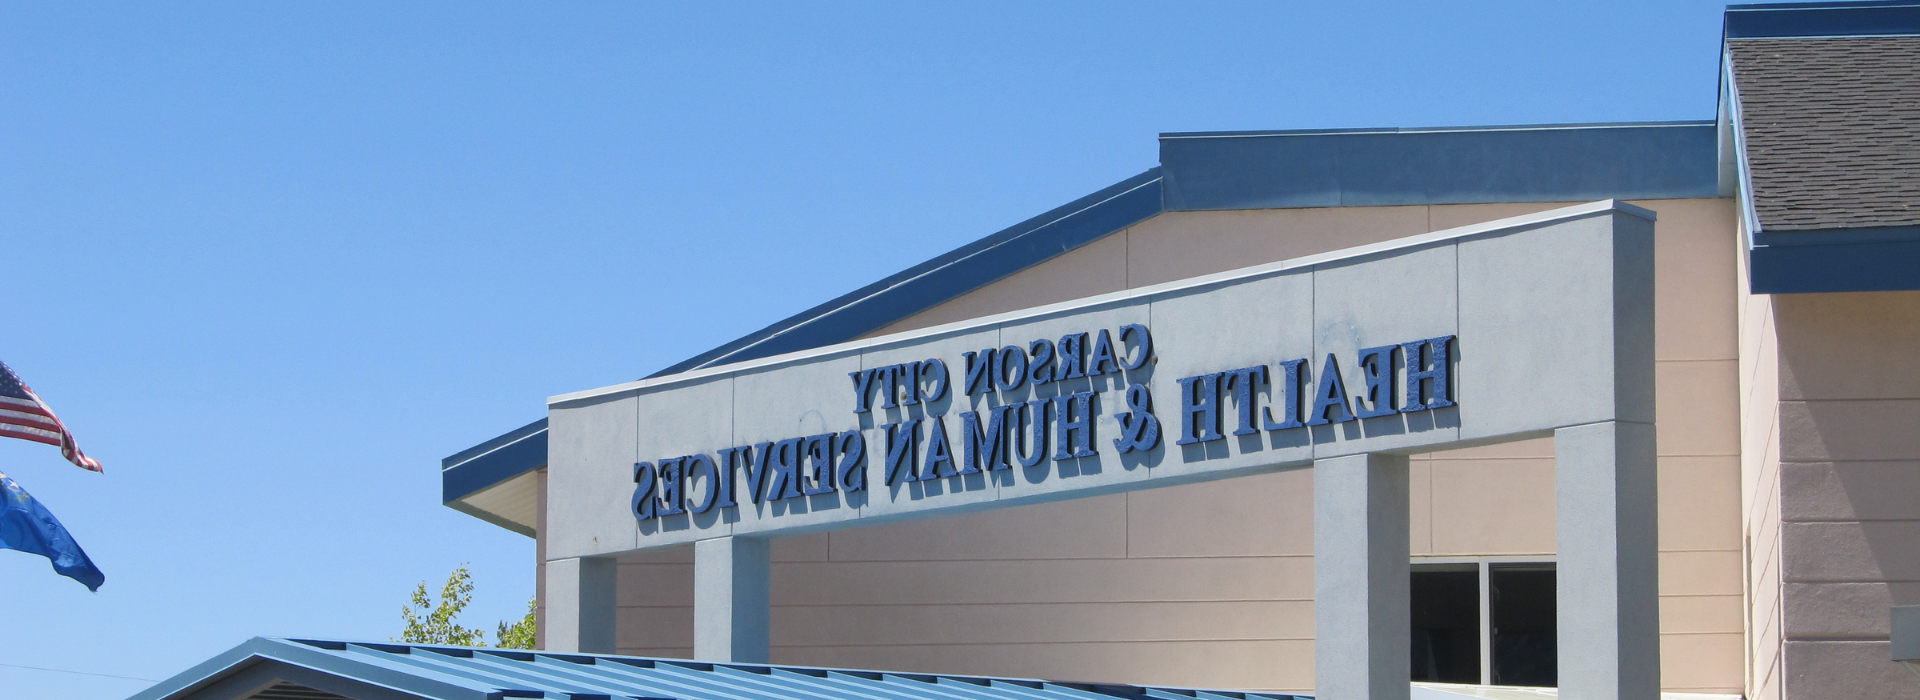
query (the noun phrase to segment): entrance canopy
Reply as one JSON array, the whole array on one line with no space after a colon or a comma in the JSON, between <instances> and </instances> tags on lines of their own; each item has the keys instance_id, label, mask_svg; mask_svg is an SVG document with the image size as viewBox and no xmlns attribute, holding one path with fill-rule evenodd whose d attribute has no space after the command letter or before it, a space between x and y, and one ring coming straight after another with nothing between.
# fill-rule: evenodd
<instances>
[{"instance_id":1,"label":"entrance canopy","mask_svg":"<svg viewBox=\"0 0 1920 700\"><path fill-rule=\"evenodd\" d=\"M770 538L1309 467L1314 469L1315 688L1333 700L1408 699L1408 455L1552 435L1555 443L1558 680L1578 697L1654 698L1659 688L1654 421L1653 214L1609 200L1095 297L558 396L549 401L544 633L549 649L612 651L618 554L669 545L694 544L694 653L707 662L763 662L769 657Z\"/></svg>"}]
</instances>

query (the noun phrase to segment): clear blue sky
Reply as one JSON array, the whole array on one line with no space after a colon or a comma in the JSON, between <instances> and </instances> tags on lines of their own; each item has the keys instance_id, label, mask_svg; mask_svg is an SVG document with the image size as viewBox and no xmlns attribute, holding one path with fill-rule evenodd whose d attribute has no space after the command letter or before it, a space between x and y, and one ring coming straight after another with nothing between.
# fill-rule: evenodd
<instances>
[{"instance_id":1,"label":"clear blue sky","mask_svg":"<svg viewBox=\"0 0 1920 700\"><path fill-rule=\"evenodd\" d=\"M545 396L631 380L1155 165L1158 131L1703 119L1713 117L1722 4L1711 2L1235 4L931 4L131 3L0 2L0 246L8 292L0 355L51 402L107 473L83 473L43 445L0 440L0 466L64 520L109 578L97 595L52 572L42 557L0 552L0 696L121 699L146 683L16 668L34 666L159 680L255 635L389 638L410 587L471 561L479 594L466 622L483 626L519 615L533 587L532 541L439 506L438 459L541 416Z\"/></svg>"}]
</instances>

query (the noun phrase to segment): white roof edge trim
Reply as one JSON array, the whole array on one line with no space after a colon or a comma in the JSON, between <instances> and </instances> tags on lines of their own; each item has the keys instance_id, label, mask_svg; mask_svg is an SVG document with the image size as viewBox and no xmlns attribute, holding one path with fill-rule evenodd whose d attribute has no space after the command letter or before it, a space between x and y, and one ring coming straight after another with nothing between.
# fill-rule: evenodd
<instances>
[{"instance_id":1,"label":"white roof edge trim","mask_svg":"<svg viewBox=\"0 0 1920 700\"><path fill-rule=\"evenodd\" d=\"M486 456L534 437L544 431L536 431L502 444L486 451L471 456L454 464L443 466L442 471L445 472Z\"/></svg>"},{"instance_id":2,"label":"white roof edge trim","mask_svg":"<svg viewBox=\"0 0 1920 700\"><path fill-rule=\"evenodd\" d=\"M795 363L829 355L902 344L1002 323L1047 317L1139 298L1269 275L1361 257L1518 228L1576 220L1616 211L1652 221L1658 218L1653 211L1618 200L1608 199L1323 253L1020 310L973 318L906 332L836 344L739 363L723 365L554 396L547 400L549 407L608 396L695 383L742 372Z\"/></svg>"}]
</instances>

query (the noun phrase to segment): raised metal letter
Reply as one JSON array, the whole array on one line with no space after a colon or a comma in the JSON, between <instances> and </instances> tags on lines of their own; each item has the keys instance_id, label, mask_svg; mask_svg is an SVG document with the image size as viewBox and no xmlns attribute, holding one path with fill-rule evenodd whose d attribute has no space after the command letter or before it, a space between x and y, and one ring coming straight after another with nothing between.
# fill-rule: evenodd
<instances>
[{"instance_id":1,"label":"raised metal letter","mask_svg":"<svg viewBox=\"0 0 1920 700\"><path fill-rule=\"evenodd\" d=\"M1047 408L1051 399L1036 399L1025 402L1021 409L1028 424L1028 429L1016 455L1018 460L1023 467L1030 468L1037 466L1046 460L1047 439ZM1016 435L1021 432L1017 423L1014 427Z\"/></svg>"},{"instance_id":2,"label":"raised metal letter","mask_svg":"<svg viewBox=\"0 0 1920 700\"><path fill-rule=\"evenodd\" d=\"M703 514L715 506L721 489L721 483L714 462L703 453L690 456L684 469L686 481L690 483L697 477L704 483L704 497L689 506L688 511L693 514Z\"/></svg>"},{"instance_id":3,"label":"raised metal letter","mask_svg":"<svg viewBox=\"0 0 1920 700\"><path fill-rule=\"evenodd\" d=\"M1258 431L1253 424L1257 409L1257 397L1256 385L1267 381L1267 367L1262 365L1227 371L1224 380L1227 389L1231 391L1235 404L1237 424L1231 434L1237 436L1255 435Z\"/></svg>"},{"instance_id":4,"label":"raised metal letter","mask_svg":"<svg viewBox=\"0 0 1920 700\"><path fill-rule=\"evenodd\" d=\"M1219 431L1219 382L1224 373L1212 373L1177 380L1181 388L1181 436L1175 444L1184 445L1222 439L1226 437Z\"/></svg>"},{"instance_id":5,"label":"raised metal letter","mask_svg":"<svg viewBox=\"0 0 1920 700\"><path fill-rule=\"evenodd\" d=\"M1057 429L1056 450L1054 457L1055 461L1093 456L1097 453L1093 449L1093 411L1092 402L1095 392L1087 391L1054 397L1054 419Z\"/></svg>"},{"instance_id":6,"label":"raised metal letter","mask_svg":"<svg viewBox=\"0 0 1920 700\"><path fill-rule=\"evenodd\" d=\"M889 487L899 481L911 482L919 480L915 464L915 452L914 445L918 438L920 419L916 418L885 426L887 439L885 462L886 475L885 482Z\"/></svg>"},{"instance_id":7,"label":"raised metal letter","mask_svg":"<svg viewBox=\"0 0 1920 700\"><path fill-rule=\"evenodd\" d=\"M1136 345L1138 351L1135 359L1130 362L1124 359L1120 360L1120 368L1129 371L1137 370L1143 367L1150 361L1152 353L1152 342L1150 333L1145 326L1138 324L1129 324L1121 327L1119 335L1119 339L1123 344L1128 342L1129 336L1137 336Z\"/></svg>"},{"instance_id":8,"label":"raised metal letter","mask_svg":"<svg viewBox=\"0 0 1920 700\"><path fill-rule=\"evenodd\" d=\"M853 412L857 414L868 412L871 404L870 393L873 370L861 370L848 373L854 384L856 396L856 406Z\"/></svg>"},{"instance_id":9,"label":"raised metal letter","mask_svg":"<svg viewBox=\"0 0 1920 700\"><path fill-rule=\"evenodd\" d=\"M1096 334L1092 349L1089 354L1086 363L1086 372L1088 376L1096 376L1107 373L1118 371L1115 361L1115 353L1111 337L1107 329L1101 329Z\"/></svg>"},{"instance_id":10,"label":"raised metal letter","mask_svg":"<svg viewBox=\"0 0 1920 700\"><path fill-rule=\"evenodd\" d=\"M1283 420L1277 423L1273 420L1271 407L1263 411L1263 429L1271 431L1303 427L1300 413L1301 399L1301 368L1308 360L1302 359L1280 361L1282 380L1271 385L1270 403L1283 405Z\"/></svg>"},{"instance_id":11,"label":"raised metal letter","mask_svg":"<svg viewBox=\"0 0 1920 700\"><path fill-rule=\"evenodd\" d=\"M637 520L647 520L656 517L657 509L653 496L656 485L656 478L653 464L648 462L638 462L633 465L633 479L636 486L631 501L631 509Z\"/></svg>"},{"instance_id":12,"label":"raised metal letter","mask_svg":"<svg viewBox=\"0 0 1920 700\"><path fill-rule=\"evenodd\" d=\"M977 412L964 412L960 414L963 426L963 445L962 474L980 473L981 469L990 470L1010 469L1010 464L1007 457L1006 433L1004 416L1011 407L1003 405L988 407L986 425L982 427Z\"/></svg>"},{"instance_id":13,"label":"raised metal letter","mask_svg":"<svg viewBox=\"0 0 1920 700\"><path fill-rule=\"evenodd\" d=\"M1309 419L1306 424L1310 426L1351 421L1355 419L1349 408L1343 381L1334 355L1329 353L1321 370L1316 397ZM1332 418L1326 414L1329 410L1336 411Z\"/></svg>"},{"instance_id":14,"label":"raised metal letter","mask_svg":"<svg viewBox=\"0 0 1920 700\"><path fill-rule=\"evenodd\" d=\"M944 422L940 416L929 417L929 432L924 465L919 480L931 480L956 474L949 444L944 427ZM943 465L947 473L940 473Z\"/></svg>"},{"instance_id":15,"label":"raised metal letter","mask_svg":"<svg viewBox=\"0 0 1920 700\"><path fill-rule=\"evenodd\" d=\"M1027 378L1028 362L1025 352L1019 346L1008 346L999 350L994 363L993 379L997 387L1002 390L1016 390L1025 384ZM1011 360L1018 360L1017 365Z\"/></svg>"},{"instance_id":16,"label":"raised metal letter","mask_svg":"<svg viewBox=\"0 0 1920 700\"><path fill-rule=\"evenodd\" d=\"M1401 346L1407 371L1406 382L1406 402L1400 409L1403 413L1452 406L1449 372L1449 344L1454 340L1454 336L1449 335L1431 339L1406 343ZM1431 391L1426 387L1430 381Z\"/></svg>"},{"instance_id":17,"label":"raised metal letter","mask_svg":"<svg viewBox=\"0 0 1920 700\"><path fill-rule=\"evenodd\" d=\"M1399 346L1388 346L1360 349L1358 363L1365 385L1364 394L1355 406L1358 417L1369 418L1393 415L1398 412L1394 405L1395 398L1393 389L1394 371L1392 359L1393 351Z\"/></svg>"},{"instance_id":18,"label":"raised metal letter","mask_svg":"<svg viewBox=\"0 0 1920 700\"><path fill-rule=\"evenodd\" d=\"M864 489L864 437L859 430L851 430L840 434L836 449L841 455L837 470L837 480L842 490L848 493L858 492Z\"/></svg>"},{"instance_id":19,"label":"raised metal letter","mask_svg":"<svg viewBox=\"0 0 1920 700\"><path fill-rule=\"evenodd\" d=\"M1151 396L1146 386L1138 383L1129 384L1126 394L1127 412L1114 414L1121 426L1122 437L1112 440L1119 453L1123 454L1133 451L1150 451L1159 445L1160 433L1158 421L1151 413Z\"/></svg>"}]
</instances>

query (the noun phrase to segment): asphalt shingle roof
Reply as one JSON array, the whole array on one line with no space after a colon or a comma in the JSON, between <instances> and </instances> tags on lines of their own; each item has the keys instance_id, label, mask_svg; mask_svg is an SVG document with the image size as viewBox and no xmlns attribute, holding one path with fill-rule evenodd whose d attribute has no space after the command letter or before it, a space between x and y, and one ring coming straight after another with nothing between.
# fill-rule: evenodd
<instances>
[{"instance_id":1,"label":"asphalt shingle roof","mask_svg":"<svg viewBox=\"0 0 1920 700\"><path fill-rule=\"evenodd\" d=\"M1741 113L1740 117L1755 213L1764 232L1909 226L1920 225L1920 36L1875 37L1734 39L1727 42Z\"/></svg>"}]
</instances>

